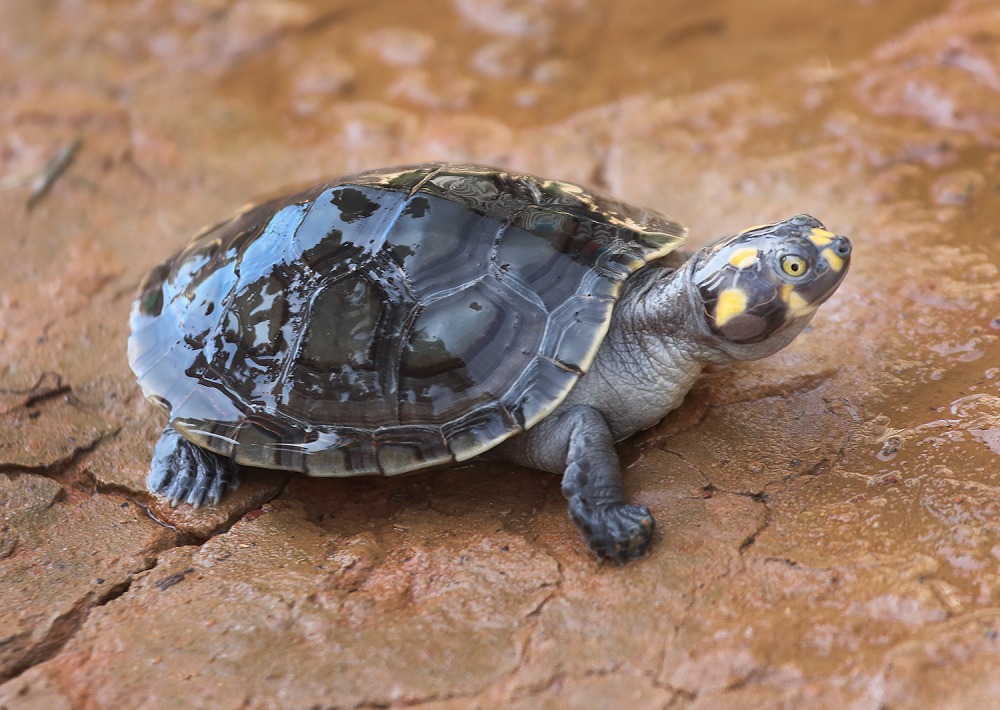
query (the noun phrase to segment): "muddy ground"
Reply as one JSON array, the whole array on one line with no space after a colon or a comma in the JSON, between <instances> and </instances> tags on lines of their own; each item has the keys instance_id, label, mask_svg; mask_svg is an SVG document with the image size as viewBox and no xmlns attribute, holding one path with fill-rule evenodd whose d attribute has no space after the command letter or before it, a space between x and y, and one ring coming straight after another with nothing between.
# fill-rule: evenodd
<instances>
[{"instance_id":1,"label":"muddy ground","mask_svg":"<svg viewBox=\"0 0 1000 710\"><path fill-rule=\"evenodd\" d=\"M993 0L771 3L570 0L264 1L50 2L0 4L0 680L2 708L707 707L987 707L1000 697L1000 11ZM141 276L190 237L255 195L367 167L438 158L492 163L589 184L689 223L695 245L744 227L809 211L856 244L851 274L799 341L769 360L708 372L679 411L620 447L630 497L652 508L660 527L650 556L621 569L592 558L569 523L556 476L484 464L396 480L315 480L271 472L257 472L217 510L172 509L146 494L142 480L162 416L141 398L126 361L127 310ZM79 137L83 142L62 176L28 208L42 166Z\"/></svg>"}]
</instances>

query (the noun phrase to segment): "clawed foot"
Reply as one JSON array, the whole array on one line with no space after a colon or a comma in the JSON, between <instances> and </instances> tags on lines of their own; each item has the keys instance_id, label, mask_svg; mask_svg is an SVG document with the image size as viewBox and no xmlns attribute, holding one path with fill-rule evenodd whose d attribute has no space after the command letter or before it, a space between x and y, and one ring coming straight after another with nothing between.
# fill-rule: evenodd
<instances>
[{"instance_id":1,"label":"clawed foot","mask_svg":"<svg viewBox=\"0 0 1000 710\"><path fill-rule=\"evenodd\" d=\"M570 517L591 549L600 557L607 557L619 565L624 565L627 561L639 558L649 549L655 528L655 522L648 508L644 506L625 504L595 505L582 502L577 499L570 501Z\"/></svg>"},{"instance_id":2,"label":"clawed foot","mask_svg":"<svg viewBox=\"0 0 1000 710\"><path fill-rule=\"evenodd\" d=\"M234 465L229 459L200 448L185 439L171 427L167 427L156 444L147 481L147 489L168 499L173 506L183 502L198 507L204 503L217 504L226 492L238 488L239 482Z\"/></svg>"}]
</instances>

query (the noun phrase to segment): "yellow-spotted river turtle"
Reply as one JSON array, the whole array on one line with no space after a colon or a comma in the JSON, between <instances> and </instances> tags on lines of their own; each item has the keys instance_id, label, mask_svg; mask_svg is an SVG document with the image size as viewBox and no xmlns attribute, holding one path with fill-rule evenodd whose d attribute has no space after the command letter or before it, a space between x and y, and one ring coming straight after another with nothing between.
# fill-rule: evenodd
<instances>
[{"instance_id":1,"label":"yellow-spotted river turtle","mask_svg":"<svg viewBox=\"0 0 1000 710\"><path fill-rule=\"evenodd\" d=\"M851 244L806 215L751 229L702 249L686 261L674 251L684 240L685 228L671 220L574 185L479 166L428 164L357 174L245 210L201 235L149 275L132 310L129 358L144 394L171 417L155 448L147 486L175 502L215 503L238 483L236 464L290 470L318 476L391 475L461 462L479 454L561 474L571 517L592 550L620 563L643 554L655 526L649 509L625 502L613 443L657 422L680 403L705 364L758 359L790 343L839 284L848 270Z\"/></svg>"}]
</instances>

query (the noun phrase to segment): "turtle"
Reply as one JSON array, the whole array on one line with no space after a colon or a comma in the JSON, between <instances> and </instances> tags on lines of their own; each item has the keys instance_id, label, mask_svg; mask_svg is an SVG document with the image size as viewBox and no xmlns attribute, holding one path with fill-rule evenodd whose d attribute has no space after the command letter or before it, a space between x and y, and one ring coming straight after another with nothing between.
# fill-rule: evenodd
<instances>
[{"instance_id":1,"label":"turtle","mask_svg":"<svg viewBox=\"0 0 1000 710\"><path fill-rule=\"evenodd\" d=\"M128 358L144 395L170 416L153 452L146 486L173 504L215 504L238 485L240 466L288 470L315 476L394 475L454 465L478 457L560 474L570 518L594 554L621 564L644 555L653 540L654 518L647 507L627 502L614 443L656 424L680 404L705 365L759 359L791 343L848 272L852 243L807 214L747 229L684 255L685 226L655 211L636 207L578 185L480 165L429 163L361 172L253 206L208 229L148 274L131 309Z\"/></svg>"}]
</instances>

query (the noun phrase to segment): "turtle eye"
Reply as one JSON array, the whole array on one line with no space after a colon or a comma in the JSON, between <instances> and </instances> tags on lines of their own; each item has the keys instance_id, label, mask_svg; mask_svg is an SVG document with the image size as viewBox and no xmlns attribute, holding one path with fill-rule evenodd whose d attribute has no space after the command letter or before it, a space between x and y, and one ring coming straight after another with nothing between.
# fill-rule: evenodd
<instances>
[{"instance_id":1,"label":"turtle eye","mask_svg":"<svg viewBox=\"0 0 1000 710\"><path fill-rule=\"evenodd\" d=\"M806 274L808 270L808 263L802 258L795 255L785 255L781 257L780 264L784 273L792 277L800 277Z\"/></svg>"}]
</instances>

